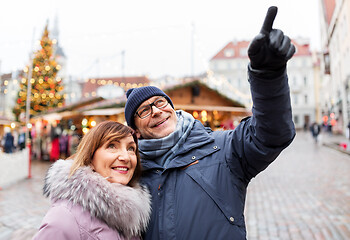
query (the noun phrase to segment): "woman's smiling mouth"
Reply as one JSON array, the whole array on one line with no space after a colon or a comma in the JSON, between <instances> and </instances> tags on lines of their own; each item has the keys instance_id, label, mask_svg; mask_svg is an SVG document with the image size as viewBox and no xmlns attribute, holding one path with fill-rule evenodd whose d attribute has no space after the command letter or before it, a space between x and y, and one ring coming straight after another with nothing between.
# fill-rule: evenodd
<instances>
[{"instance_id":1,"label":"woman's smiling mouth","mask_svg":"<svg viewBox=\"0 0 350 240\"><path fill-rule=\"evenodd\" d=\"M128 172L128 168L127 167L123 167L119 166L117 167L112 167L112 169L120 173L127 173Z\"/></svg>"}]
</instances>

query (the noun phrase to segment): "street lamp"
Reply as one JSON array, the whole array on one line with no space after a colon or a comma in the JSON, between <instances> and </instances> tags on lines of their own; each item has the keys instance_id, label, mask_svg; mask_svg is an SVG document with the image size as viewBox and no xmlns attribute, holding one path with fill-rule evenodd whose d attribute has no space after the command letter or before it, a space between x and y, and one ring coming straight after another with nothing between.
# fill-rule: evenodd
<instances>
[{"instance_id":1,"label":"street lamp","mask_svg":"<svg viewBox=\"0 0 350 240\"><path fill-rule=\"evenodd\" d=\"M26 108L26 145L30 143L29 135L30 113L30 105L31 87L32 72L33 66L33 58L34 60L33 52L30 53L29 64L29 68L27 78L27 89ZM32 51L34 45L35 31L35 27L33 30L32 46L31 51ZM29 151L30 153L30 148ZM30 156L29 157L30 159Z\"/></svg>"}]
</instances>

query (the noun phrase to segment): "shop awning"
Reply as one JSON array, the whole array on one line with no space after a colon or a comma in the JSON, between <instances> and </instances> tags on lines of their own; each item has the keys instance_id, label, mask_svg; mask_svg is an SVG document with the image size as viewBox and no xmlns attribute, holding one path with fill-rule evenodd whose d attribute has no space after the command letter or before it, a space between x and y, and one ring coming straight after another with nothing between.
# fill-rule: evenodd
<instances>
[{"instance_id":1,"label":"shop awning","mask_svg":"<svg viewBox=\"0 0 350 240\"><path fill-rule=\"evenodd\" d=\"M57 112L41 115L36 116L31 119L43 119L47 121L51 121L60 120L65 117L76 116L76 115L80 115L80 113L73 111L66 111L62 112Z\"/></svg>"},{"instance_id":2,"label":"shop awning","mask_svg":"<svg viewBox=\"0 0 350 240\"><path fill-rule=\"evenodd\" d=\"M251 111L247 109L242 107L238 107L220 106L215 106L197 105L175 105L175 109L179 109L190 110L195 111L193 110L199 111L203 110L210 111L214 111L231 112L235 112L248 113Z\"/></svg>"},{"instance_id":3,"label":"shop awning","mask_svg":"<svg viewBox=\"0 0 350 240\"><path fill-rule=\"evenodd\" d=\"M15 120L10 119L4 116L0 115L0 125L11 125L11 123L16 123L14 124L18 125L21 123L19 122L18 122Z\"/></svg>"},{"instance_id":4,"label":"shop awning","mask_svg":"<svg viewBox=\"0 0 350 240\"><path fill-rule=\"evenodd\" d=\"M98 109L86 111L85 110L82 114L85 116L105 116L116 115L124 112L124 108L109 108L105 109Z\"/></svg>"},{"instance_id":5,"label":"shop awning","mask_svg":"<svg viewBox=\"0 0 350 240\"><path fill-rule=\"evenodd\" d=\"M8 120L0 119L0 125L11 125L11 123L14 123L19 124L19 122Z\"/></svg>"}]
</instances>

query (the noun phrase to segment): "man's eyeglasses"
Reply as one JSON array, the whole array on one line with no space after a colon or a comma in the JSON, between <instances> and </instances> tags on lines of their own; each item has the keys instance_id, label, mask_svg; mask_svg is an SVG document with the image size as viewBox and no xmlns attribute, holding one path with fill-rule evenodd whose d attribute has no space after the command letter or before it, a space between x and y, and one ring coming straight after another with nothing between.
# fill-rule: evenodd
<instances>
[{"instance_id":1,"label":"man's eyeglasses","mask_svg":"<svg viewBox=\"0 0 350 240\"><path fill-rule=\"evenodd\" d=\"M146 118L152 114L152 106L154 106L158 108L159 109L161 109L167 106L168 105L168 101L163 97L159 97L152 103L144 106L137 110L135 114L136 115L142 119Z\"/></svg>"}]
</instances>

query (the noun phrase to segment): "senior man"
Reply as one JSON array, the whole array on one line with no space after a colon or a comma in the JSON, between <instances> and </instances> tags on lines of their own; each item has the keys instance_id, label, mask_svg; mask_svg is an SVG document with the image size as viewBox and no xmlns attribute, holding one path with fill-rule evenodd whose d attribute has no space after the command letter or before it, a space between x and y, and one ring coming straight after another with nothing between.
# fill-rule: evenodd
<instances>
[{"instance_id":1,"label":"senior man","mask_svg":"<svg viewBox=\"0 0 350 240\"><path fill-rule=\"evenodd\" d=\"M249 59L248 74L253 102L252 116L244 119L234 130L222 131L210 131L188 113L174 110L174 106L170 98L158 88L151 86L129 89L126 94L125 118L129 126L135 129L138 135L143 170L142 181L150 190L152 197L152 212L150 224L143 238L152 240L161 239L246 239L246 232L244 214L246 191L249 181L276 159L280 152L291 143L295 135L290 102L290 96L286 68L287 61L294 55L295 48L288 37L281 30L271 29L277 12L277 7L270 7L260 32L252 41L248 50Z\"/></svg>"}]
</instances>

